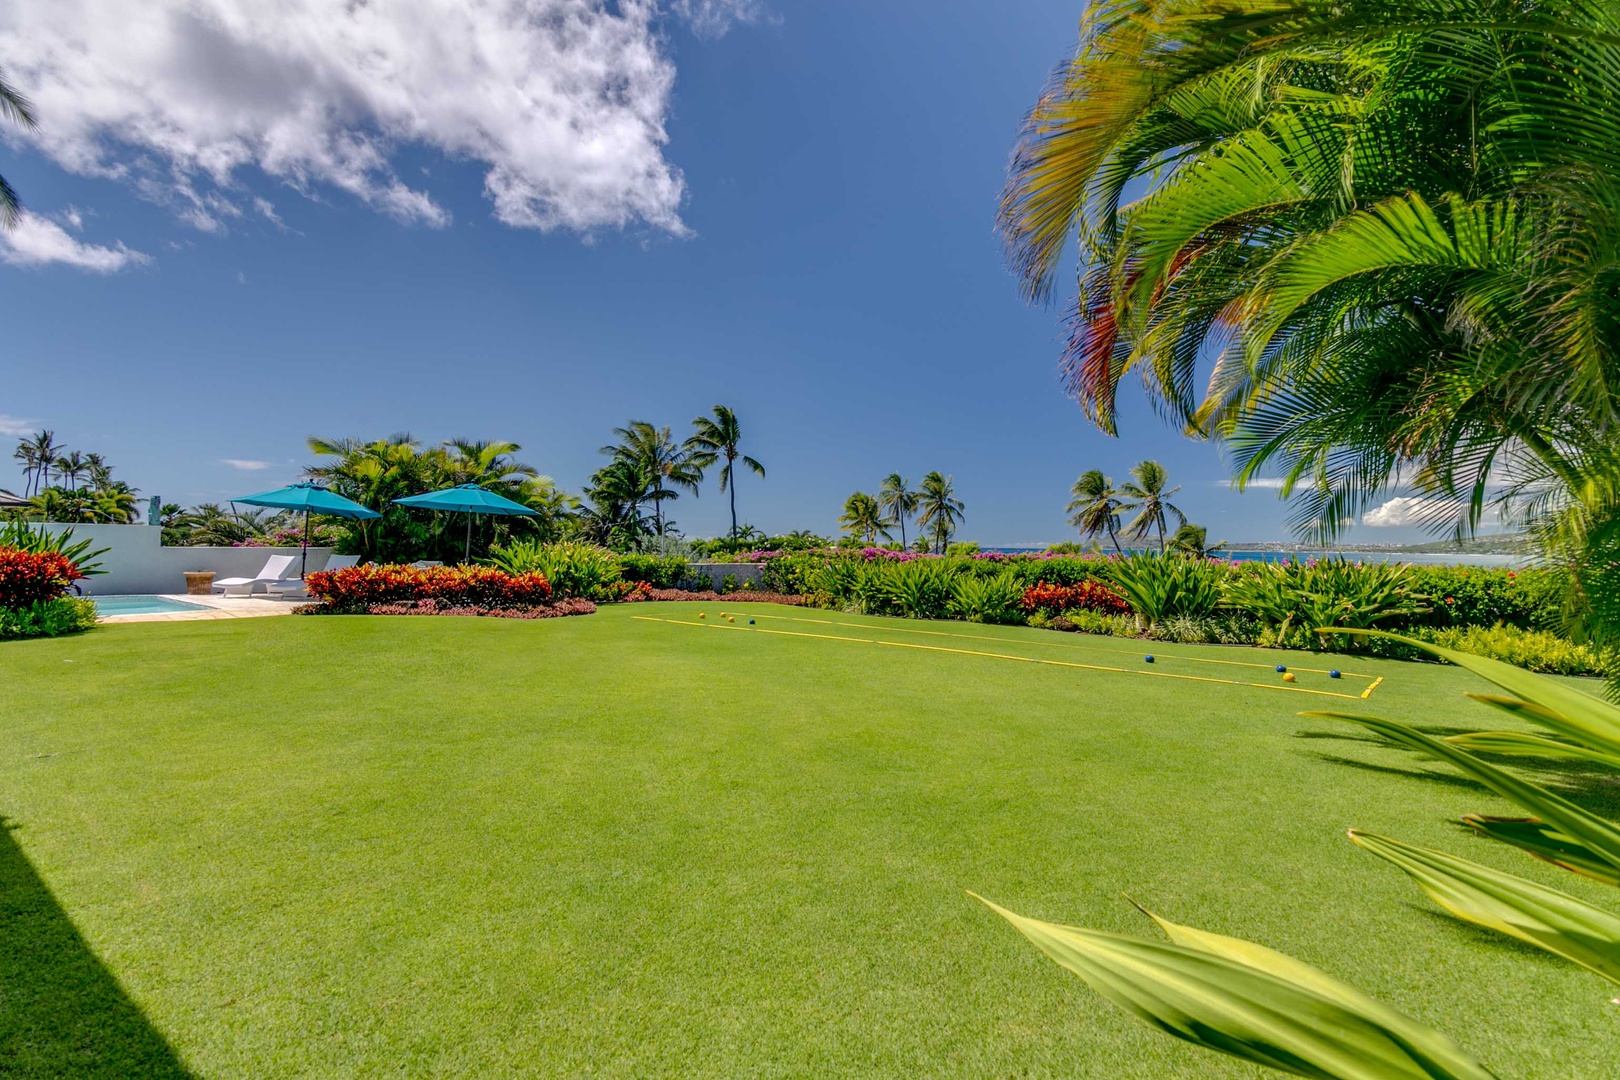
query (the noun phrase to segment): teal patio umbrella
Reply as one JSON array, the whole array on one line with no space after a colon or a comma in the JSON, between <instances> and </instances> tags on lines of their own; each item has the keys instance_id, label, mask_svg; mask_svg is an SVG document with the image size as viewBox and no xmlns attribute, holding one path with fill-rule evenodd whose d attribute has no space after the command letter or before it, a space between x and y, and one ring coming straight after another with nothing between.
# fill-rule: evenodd
<instances>
[{"instance_id":1,"label":"teal patio umbrella","mask_svg":"<svg viewBox=\"0 0 1620 1080\"><path fill-rule=\"evenodd\" d=\"M394 500L395 504L442 511L464 513L468 515L464 561L470 561L472 514L485 514L503 516L540 516L538 511L474 484L464 484L429 493Z\"/></svg>"},{"instance_id":2,"label":"teal patio umbrella","mask_svg":"<svg viewBox=\"0 0 1620 1080\"><path fill-rule=\"evenodd\" d=\"M312 482L306 481L270 491L230 500L233 504L239 502L249 505L279 509L302 510L304 514L304 530L300 566L300 579L304 577L307 561L307 551L309 539L309 516L313 513L350 519L365 520L379 518L381 514Z\"/></svg>"}]
</instances>

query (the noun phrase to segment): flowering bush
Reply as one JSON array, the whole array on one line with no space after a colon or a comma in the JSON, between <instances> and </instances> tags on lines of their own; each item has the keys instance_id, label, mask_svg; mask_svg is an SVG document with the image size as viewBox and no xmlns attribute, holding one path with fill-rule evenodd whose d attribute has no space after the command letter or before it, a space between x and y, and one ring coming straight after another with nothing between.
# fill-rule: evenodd
<instances>
[{"instance_id":1,"label":"flowering bush","mask_svg":"<svg viewBox=\"0 0 1620 1080\"><path fill-rule=\"evenodd\" d=\"M553 594L549 583L541 572L514 574L488 567L415 567L386 564L365 564L333 571L319 571L308 575L305 582L311 596L321 600L329 610L359 613L380 604L405 604L428 600L446 604L488 608L507 608L546 603Z\"/></svg>"},{"instance_id":2,"label":"flowering bush","mask_svg":"<svg viewBox=\"0 0 1620 1080\"><path fill-rule=\"evenodd\" d=\"M369 604L365 608L363 613L373 615L430 615L519 619L540 619L591 614L596 611L596 604L580 598L565 598L553 602L502 607L461 604L447 604L435 599L424 599L413 602ZM299 610L303 613L321 613L327 609L311 605Z\"/></svg>"},{"instance_id":3,"label":"flowering bush","mask_svg":"<svg viewBox=\"0 0 1620 1080\"><path fill-rule=\"evenodd\" d=\"M1072 585L1049 584L1043 580L1024 592L1020 605L1026 611L1043 611L1055 613L1077 610L1090 610L1110 614L1128 614L1131 609L1125 598L1107 586L1095 581L1085 581Z\"/></svg>"},{"instance_id":4,"label":"flowering bush","mask_svg":"<svg viewBox=\"0 0 1620 1080\"><path fill-rule=\"evenodd\" d=\"M0 547L0 607L15 609L63 596L81 574L75 563L62 553L54 551L25 551L10 547Z\"/></svg>"}]
</instances>

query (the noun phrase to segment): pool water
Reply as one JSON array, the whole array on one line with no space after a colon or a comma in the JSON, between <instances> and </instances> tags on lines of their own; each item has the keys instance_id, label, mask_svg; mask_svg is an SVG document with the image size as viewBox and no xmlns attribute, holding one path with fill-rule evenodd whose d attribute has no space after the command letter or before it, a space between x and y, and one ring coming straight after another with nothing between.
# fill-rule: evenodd
<instances>
[{"instance_id":1,"label":"pool water","mask_svg":"<svg viewBox=\"0 0 1620 1080\"><path fill-rule=\"evenodd\" d=\"M210 610L206 606L183 602L156 595L107 595L90 597L96 605L99 616L182 613Z\"/></svg>"}]
</instances>

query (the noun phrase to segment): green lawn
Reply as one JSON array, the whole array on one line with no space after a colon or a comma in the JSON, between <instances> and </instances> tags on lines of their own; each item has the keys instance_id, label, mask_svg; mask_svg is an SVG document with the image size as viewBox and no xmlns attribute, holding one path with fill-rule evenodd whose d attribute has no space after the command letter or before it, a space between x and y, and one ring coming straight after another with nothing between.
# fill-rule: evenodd
<instances>
[{"instance_id":1,"label":"green lawn","mask_svg":"<svg viewBox=\"0 0 1620 1080\"><path fill-rule=\"evenodd\" d=\"M1399 873L1343 838L1350 824L1454 851L1605 901L1613 894L1462 834L1451 822L1462 811L1507 812L1510 807L1442 769L1295 711L1336 703L1293 693L667 622L724 606L637 604L563 620L292 618L106 627L79 638L0 645L0 1018L0 1076L1088 1077L1102 1079L1260 1077L1259 1070L1171 1041L1107 1005L962 893L968 887L1028 915L1149 934L1122 891L1176 920L1251 938L1309 960L1453 1034L1506 1078L1613 1077L1614 988L1565 964L1440 916ZM1023 629L905 623L783 608L725 610L870 624L872 631L761 619L761 628L900 639L899 627L1001 639L909 637L914 643L1136 667L1130 643ZM1480 726L1490 714L1459 696L1481 685L1458 669L1345 659L1342 666L1387 677L1365 706L1428 727ZM1280 653L1156 645L1157 655L1328 665ZM1614 789L1566 776L1562 788L1588 805L1615 812ZM1163 672L1248 672L1161 658ZM1298 685L1359 690L1312 674Z\"/></svg>"}]
</instances>

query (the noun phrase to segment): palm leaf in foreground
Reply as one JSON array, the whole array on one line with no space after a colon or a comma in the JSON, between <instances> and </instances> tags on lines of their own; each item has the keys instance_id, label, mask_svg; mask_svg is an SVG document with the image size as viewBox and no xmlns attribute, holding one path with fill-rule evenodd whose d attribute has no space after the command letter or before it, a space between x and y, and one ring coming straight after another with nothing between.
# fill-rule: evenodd
<instances>
[{"instance_id":1,"label":"palm leaf in foreground","mask_svg":"<svg viewBox=\"0 0 1620 1080\"><path fill-rule=\"evenodd\" d=\"M1405 870L1431 900L1464 921L1483 926L1558 955L1620 984L1620 918L1565 893L1454 856L1351 829L1349 836L1357 845Z\"/></svg>"},{"instance_id":2,"label":"palm leaf in foreground","mask_svg":"<svg viewBox=\"0 0 1620 1080\"><path fill-rule=\"evenodd\" d=\"M1596 748L1620 752L1620 708L1575 688L1506 663L1382 631L1356 629L1339 632L1387 638L1420 649L1484 678L1536 707L1532 709L1508 699L1482 695L1469 695L1488 704L1508 710L1523 719L1551 727Z\"/></svg>"},{"instance_id":3,"label":"palm leaf in foreground","mask_svg":"<svg viewBox=\"0 0 1620 1080\"><path fill-rule=\"evenodd\" d=\"M1264 947L1155 919L1172 936L1168 944L1028 919L970 893L1014 926L1051 959L1082 978L1101 995L1154 1026L1183 1040L1295 1075L1326 1080L1487 1080L1495 1075L1446 1036L1411 1019L1318 970Z\"/></svg>"},{"instance_id":4,"label":"palm leaf in foreground","mask_svg":"<svg viewBox=\"0 0 1620 1080\"><path fill-rule=\"evenodd\" d=\"M1335 712L1308 712L1301 715L1348 721L1365 727L1397 744L1447 761L1500 796L1515 803L1551 826L1559 836L1583 846L1594 857L1601 859L1614 868L1620 869L1620 828L1555 794L1495 767L1444 741L1432 738L1403 725L1378 718Z\"/></svg>"},{"instance_id":5,"label":"palm leaf in foreground","mask_svg":"<svg viewBox=\"0 0 1620 1080\"><path fill-rule=\"evenodd\" d=\"M1485 815L1465 814L1461 820L1481 835L1511 845L1558 867L1610 886L1620 886L1620 870L1585 846L1564 837L1547 823L1534 818L1510 818Z\"/></svg>"}]
</instances>

